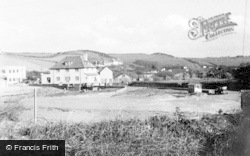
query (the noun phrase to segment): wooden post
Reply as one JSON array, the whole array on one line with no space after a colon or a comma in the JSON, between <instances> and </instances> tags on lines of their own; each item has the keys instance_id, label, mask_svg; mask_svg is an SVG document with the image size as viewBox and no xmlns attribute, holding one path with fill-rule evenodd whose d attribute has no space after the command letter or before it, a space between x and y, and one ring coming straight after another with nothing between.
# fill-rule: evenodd
<instances>
[{"instance_id":1,"label":"wooden post","mask_svg":"<svg viewBox=\"0 0 250 156\"><path fill-rule=\"evenodd\" d=\"M241 93L241 107L244 113L246 113L247 116L250 116L250 90L242 90Z\"/></svg>"},{"instance_id":2,"label":"wooden post","mask_svg":"<svg viewBox=\"0 0 250 156\"><path fill-rule=\"evenodd\" d=\"M34 92L34 121L36 125L37 122L37 90L35 87Z\"/></svg>"}]
</instances>

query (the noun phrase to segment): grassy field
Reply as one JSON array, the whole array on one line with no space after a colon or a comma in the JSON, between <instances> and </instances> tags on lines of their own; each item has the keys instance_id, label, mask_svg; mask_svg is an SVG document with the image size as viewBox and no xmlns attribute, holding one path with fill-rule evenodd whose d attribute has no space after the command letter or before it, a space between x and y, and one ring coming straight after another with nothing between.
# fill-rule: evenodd
<instances>
[{"instance_id":1,"label":"grassy field","mask_svg":"<svg viewBox=\"0 0 250 156\"><path fill-rule=\"evenodd\" d=\"M193 102L196 102L197 108L207 106L218 109L218 103L208 104L213 103L212 99L206 103L207 96L188 97L185 92L166 90L138 88L120 91L109 90L105 92L98 93L90 92L85 95L81 95L81 93L71 92L65 93L61 90L50 88L43 88L38 90L38 96L44 99L42 105L40 102L40 108L46 106L58 108L57 112L69 113L65 109L79 109L80 107L95 107L95 103L91 97L94 96L96 100L100 96L103 102L105 97L110 93L109 102L112 98L121 100L123 99L129 103L128 98L133 101L139 98L152 103L152 99L159 104L155 103L153 108L157 107L162 110L165 104L164 100L158 100L162 97L174 102L178 107L178 100L183 99L183 105L179 108L175 108L171 116L166 112L161 114L155 113L143 118L127 118L124 116L118 116L109 120L102 120L87 123L83 121L72 122L68 120L60 120L54 121L38 118L38 124L34 124L32 120L24 122L19 118L21 114L27 110L27 106L23 100L32 99L32 90L21 88L24 92L20 93L17 89L13 88L10 92L6 92L0 99L1 104L0 123L0 139L5 140L19 139L22 140L32 140L63 139L66 143L66 156L85 155L175 155L186 156L211 155L248 156L248 141L246 136L249 134L250 126L249 121L243 118L245 114L239 113L234 114L217 112L202 115L200 118L193 119L185 112L181 111L185 105L189 108L194 107ZM230 96L216 96L217 101L222 100L225 104L230 105L228 102L234 100L238 95L230 94ZM73 99L80 101L79 97L85 102L78 106ZM58 104L54 103L56 98L61 99ZM91 105L87 105L88 98L91 99ZM105 103L104 109L108 107L108 103ZM60 115L52 111L53 116L55 119L55 114ZM143 105L138 105L138 108L142 109ZM98 109L102 108L97 102ZM165 107L170 109L170 104ZM116 103L116 107L122 106ZM132 102L131 106L137 105ZM64 99L70 99L68 102ZM13 109L13 106L19 106ZM5 110L11 110L4 113ZM144 105L148 109L152 109ZM86 119L82 116L82 120ZM72 108L67 107L72 105ZM205 110L208 108L201 108Z\"/></svg>"}]
</instances>

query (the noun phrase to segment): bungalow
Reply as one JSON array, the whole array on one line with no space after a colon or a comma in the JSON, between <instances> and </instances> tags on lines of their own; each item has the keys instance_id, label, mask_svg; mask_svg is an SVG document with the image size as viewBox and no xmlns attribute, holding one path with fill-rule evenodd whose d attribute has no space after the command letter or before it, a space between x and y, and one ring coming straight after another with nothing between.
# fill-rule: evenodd
<instances>
[{"instance_id":1,"label":"bungalow","mask_svg":"<svg viewBox=\"0 0 250 156\"><path fill-rule=\"evenodd\" d=\"M99 85L100 81L100 76L98 72L99 72L93 64L88 61L88 59L87 55L83 55L85 56L68 56L63 59L50 68L50 73L48 74L41 74L41 80L42 84L72 84L72 85L76 84Z\"/></svg>"}]
</instances>

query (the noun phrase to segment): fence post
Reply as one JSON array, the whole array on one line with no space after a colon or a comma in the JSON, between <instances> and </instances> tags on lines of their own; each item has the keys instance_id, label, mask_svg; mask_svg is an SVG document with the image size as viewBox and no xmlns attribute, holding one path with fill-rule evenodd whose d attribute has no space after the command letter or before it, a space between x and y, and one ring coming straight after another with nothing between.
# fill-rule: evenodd
<instances>
[{"instance_id":1,"label":"fence post","mask_svg":"<svg viewBox=\"0 0 250 156\"><path fill-rule=\"evenodd\" d=\"M37 90L38 89L34 88L34 119L35 125L37 122Z\"/></svg>"},{"instance_id":2,"label":"fence post","mask_svg":"<svg viewBox=\"0 0 250 156\"><path fill-rule=\"evenodd\" d=\"M242 90L241 93L241 107L244 113L246 113L247 116L250 116L250 90Z\"/></svg>"}]
</instances>

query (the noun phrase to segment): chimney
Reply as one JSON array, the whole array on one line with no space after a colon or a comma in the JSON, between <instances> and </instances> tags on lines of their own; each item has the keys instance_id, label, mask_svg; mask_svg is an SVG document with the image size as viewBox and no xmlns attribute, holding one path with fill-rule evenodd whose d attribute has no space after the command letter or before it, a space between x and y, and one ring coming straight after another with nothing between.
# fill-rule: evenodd
<instances>
[{"instance_id":1,"label":"chimney","mask_svg":"<svg viewBox=\"0 0 250 156\"><path fill-rule=\"evenodd\" d=\"M88 61L88 54L84 54L82 58L83 58L84 61Z\"/></svg>"}]
</instances>

